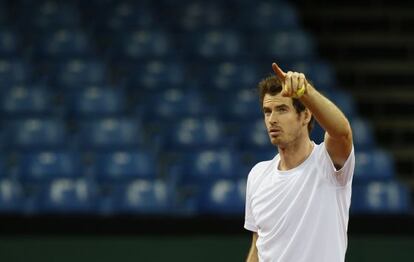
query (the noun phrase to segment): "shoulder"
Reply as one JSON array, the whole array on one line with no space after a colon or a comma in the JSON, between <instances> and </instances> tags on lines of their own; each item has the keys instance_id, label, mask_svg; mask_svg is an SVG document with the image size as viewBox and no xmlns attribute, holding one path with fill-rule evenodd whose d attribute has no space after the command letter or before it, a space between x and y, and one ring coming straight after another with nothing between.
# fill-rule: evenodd
<instances>
[{"instance_id":1,"label":"shoulder","mask_svg":"<svg viewBox=\"0 0 414 262\"><path fill-rule=\"evenodd\" d=\"M329 158L329 156L326 147L325 142L321 142L320 144L315 144L315 147L313 155L320 160L322 159L320 158L328 160Z\"/></svg>"},{"instance_id":2,"label":"shoulder","mask_svg":"<svg viewBox=\"0 0 414 262\"><path fill-rule=\"evenodd\" d=\"M318 158L321 158L325 160L334 166L334 164L330 156L326 147L326 143L324 142L320 143L322 144L316 145L316 147L315 152ZM347 160L351 159L354 158L354 149L352 145L351 151L348 155L346 159ZM349 161L345 161L347 162Z\"/></svg>"}]
</instances>

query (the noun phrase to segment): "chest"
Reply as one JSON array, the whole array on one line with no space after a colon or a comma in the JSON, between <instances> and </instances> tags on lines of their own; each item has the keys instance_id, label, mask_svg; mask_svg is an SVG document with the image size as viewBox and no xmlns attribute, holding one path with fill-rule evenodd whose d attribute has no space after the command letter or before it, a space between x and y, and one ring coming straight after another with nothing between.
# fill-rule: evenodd
<instances>
[{"instance_id":1,"label":"chest","mask_svg":"<svg viewBox=\"0 0 414 262\"><path fill-rule=\"evenodd\" d=\"M280 176L273 174L264 174L264 179L257 185L256 190L252 192L251 205L253 216L260 230L269 231L276 226L282 227L284 225L299 223L302 215L312 209L318 208L324 196L330 189L326 182L318 174L318 168L316 168L287 177Z\"/></svg>"}]
</instances>

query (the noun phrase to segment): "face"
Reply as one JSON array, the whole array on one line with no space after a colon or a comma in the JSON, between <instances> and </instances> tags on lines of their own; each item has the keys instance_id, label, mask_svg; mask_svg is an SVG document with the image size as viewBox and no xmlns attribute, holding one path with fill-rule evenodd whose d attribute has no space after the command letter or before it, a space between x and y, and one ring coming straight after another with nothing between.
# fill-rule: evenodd
<instances>
[{"instance_id":1,"label":"face","mask_svg":"<svg viewBox=\"0 0 414 262\"><path fill-rule=\"evenodd\" d=\"M276 146L286 146L297 141L302 136L307 136L307 122L305 118L305 113L298 114L295 108L294 108L292 99L288 97L283 97L279 94L275 95L265 94L263 101L263 108L265 124L272 144Z\"/></svg>"}]
</instances>

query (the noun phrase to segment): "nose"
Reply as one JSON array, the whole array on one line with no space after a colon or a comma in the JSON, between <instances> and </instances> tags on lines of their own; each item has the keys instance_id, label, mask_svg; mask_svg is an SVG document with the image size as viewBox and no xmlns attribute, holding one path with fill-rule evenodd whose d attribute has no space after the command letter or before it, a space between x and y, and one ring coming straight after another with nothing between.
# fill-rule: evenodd
<instances>
[{"instance_id":1,"label":"nose","mask_svg":"<svg viewBox=\"0 0 414 262\"><path fill-rule=\"evenodd\" d=\"M276 124L278 122L277 115L274 111L273 111L270 116L269 119L269 123L272 124Z\"/></svg>"}]
</instances>

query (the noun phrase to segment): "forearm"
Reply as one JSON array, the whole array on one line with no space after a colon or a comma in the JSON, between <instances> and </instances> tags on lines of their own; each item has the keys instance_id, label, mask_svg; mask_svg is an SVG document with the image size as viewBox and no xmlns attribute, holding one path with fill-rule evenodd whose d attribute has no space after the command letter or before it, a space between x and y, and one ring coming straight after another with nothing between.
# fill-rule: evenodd
<instances>
[{"instance_id":1,"label":"forearm","mask_svg":"<svg viewBox=\"0 0 414 262\"><path fill-rule=\"evenodd\" d=\"M340 138L352 135L351 134L351 130L349 122L345 116L338 107L316 90L312 85L308 84L306 89L306 93L300 98L301 102L308 108L317 121L321 126L331 137L336 138Z\"/></svg>"}]
</instances>

